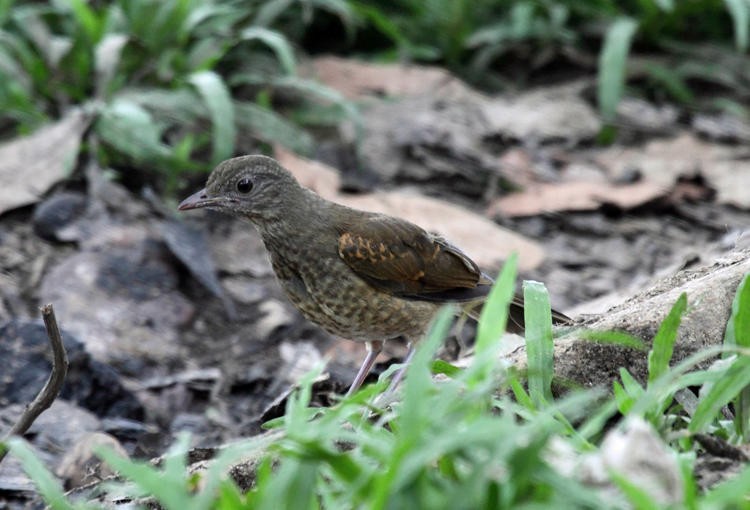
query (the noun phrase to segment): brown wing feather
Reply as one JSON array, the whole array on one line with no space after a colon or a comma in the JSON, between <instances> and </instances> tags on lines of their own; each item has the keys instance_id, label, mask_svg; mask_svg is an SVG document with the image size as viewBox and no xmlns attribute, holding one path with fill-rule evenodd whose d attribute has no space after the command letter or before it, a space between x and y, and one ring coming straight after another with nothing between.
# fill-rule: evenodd
<instances>
[{"instance_id":1,"label":"brown wing feather","mask_svg":"<svg viewBox=\"0 0 750 510\"><path fill-rule=\"evenodd\" d=\"M432 235L417 226L407 222L386 216L370 216L348 226L340 235L338 250L340 256L354 272L377 288L400 296L439 301L463 301L487 295L490 281L466 255L440 237Z\"/></svg>"}]
</instances>

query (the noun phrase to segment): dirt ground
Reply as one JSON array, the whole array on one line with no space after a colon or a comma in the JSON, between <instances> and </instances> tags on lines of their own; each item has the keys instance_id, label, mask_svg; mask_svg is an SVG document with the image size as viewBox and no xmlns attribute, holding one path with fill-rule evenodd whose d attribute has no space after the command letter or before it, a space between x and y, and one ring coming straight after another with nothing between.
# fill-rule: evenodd
<instances>
[{"instance_id":1,"label":"dirt ground","mask_svg":"<svg viewBox=\"0 0 750 510\"><path fill-rule=\"evenodd\" d=\"M0 431L6 431L48 377L49 353L37 307L52 302L64 333L72 367L60 399L36 422L28 436L46 463L73 486L93 473L73 452L104 437L114 438L129 455L147 458L160 455L179 431L191 431L195 446L214 446L231 439L258 433L262 422L281 413L279 401L305 372L327 359L327 379L317 386L321 406L348 386L365 352L362 345L331 337L303 319L286 300L275 281L261 241L252 226L214 213L177 214L175 206L106 178L103 171L82 160L70 179L52 152L60 148L60 137L76 148L88 121L73 116L23 142L50 156L29 194L29 174L17 175L31 155L12 141L0 147L0 176L6 189L0 195ZM392 66L381 68L341 59L320 58L309 71L362 106L362 126L346 125L320 139L319 152L307 160L276 147L274 155L304 183L328 198L356 207L399 215L446 236L494 275L510 252L519 252L522 278L543 281L549 289L554 307L575 317L602 315L660 277L709 264L717 256L750 247L750 125L718 115L697 114L629 97L620 107L618 143L606 147L595 144L602 125L589 99L592 82L574 81L513 96L485 97L438 69ZM14 460L0 464L0 497L22 503L32 487ZM374 375L404 355L404 346L394 342L381 357ZM446 343L445 357L457 354L456 340ZM186 195L203 185L198 178L184 189Z\"/></svg>"}]
</instances>

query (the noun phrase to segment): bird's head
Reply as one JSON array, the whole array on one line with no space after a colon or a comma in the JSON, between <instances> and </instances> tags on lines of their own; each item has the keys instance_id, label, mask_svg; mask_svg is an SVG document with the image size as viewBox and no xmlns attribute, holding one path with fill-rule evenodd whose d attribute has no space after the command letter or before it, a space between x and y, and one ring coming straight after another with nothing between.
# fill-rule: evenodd
<instances>
[{"instance_id":1,"label":"bird's head","mask_svg":"<svg viewBox=\"0 0 750 510\"><path fill-rule=\"evenodd\" d=\"M181 202L177 208L181 211L200 208L212 209L248 218L256 222L272 221L281 215L285 204L294 199L297 192L302 189L290 172L279 165L274 159L260 155L250 155L230 159L221 163L211 172L205 188L193 194Z\"/></svg>"}]
</instances>

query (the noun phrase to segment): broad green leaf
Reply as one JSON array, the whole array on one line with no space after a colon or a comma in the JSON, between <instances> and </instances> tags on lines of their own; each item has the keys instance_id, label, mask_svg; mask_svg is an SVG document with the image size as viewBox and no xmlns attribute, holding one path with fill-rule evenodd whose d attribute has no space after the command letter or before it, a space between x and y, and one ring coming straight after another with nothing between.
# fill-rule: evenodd
<instances>
[{"instance_id":1,"label":"broad green leaf","mask_svg":"<svg viewBox=\"0 0 750 510\"><path fill-rule=\"evenodd\" d=\"M244 30L240 33L240 38L247 41L252 40L259 40L273 50L286 73L292 75L296 74L296 62L293 50L289 42L281 33L261 27L251 27Z\"/></svg>"},{"instance_id":2,"label":"broad green leaf","mask_svg":"<svg viewBox=\"0 0 750 510\"><path fill-rule=\"evenodd\" d=\"M148 162L153 158L169 157L170 150L161 142L161 131L154 121L149 112L134 102L122 100L116 100L103 110L96 124L96 131L103 140L125 154L140 162Z\"/></svg>"},{"instance_id":3,"label":"broad green leaf","mask_svg":"<svg viewBox=\"0 0 750 510\"><path fill-rule=\"evenodd\" d=\"M97 43L101 38L105 20L99 17L94 9L89 6L86 0L67 0L67 1L75 17L77 23L83 30L91 44Z\"/></svg>"},{"instance_id":4,"label":"broad green leaf","mask_svg":"<svg viewBox=\"0 0 750 510\"><path fill-rule=\"evenodd\" d=\"M724 0L725 5L731 16L734 26L735 45L738 51L743 52L747 51L749 43L750 19L750 2L747 0Z\"/></svg>"},{"instance_id":5,"label":"broad green leaf","mask_svg":"<svg viewBox=\"0 0 750 510\"><path fill-rule=\"evenodd\" d=\"M207 106L213 127L213 144L212 163L216 164L223 160L228 159L233 155L236 137L236 126L232 101L230 92L220 76L212 71L201 71L190 76L189 80L196 88Z\"/></svg>"},{"instance_id":6,"label":"broad green leaf","mask_svg":"<svg viewBox=\"0 0 750 510\"><path fill-rule=\"evenodd\" d=\"M102 99L106 97L108 91L107 89L120 63L121 54L123 48L128 41L128 37L123 34L110 33L105 35L97 45L94 50L94 54L96 75L96 89L98 97Z\"/></svg>"},{"instance_id":7,"label":"broad green leaf","mask_svg":"<svg viewBox=\"0 0 750 510\"><path fill-rule=\"evenodd\" d=\"M611 123L615 118L617 106L623 94L625 84L627 59L632 39L637 29L637 22L630 18L624 17L618 19L608 28L599 57L598 76L598 102L601 113L605 121Z\"/></svg>"},{"instance_id":8,"label":"broad green leaf","mask_svg":"<svg viewBox=\"0 0 750 510\"><path fill-rule=\"evenodd\" d=\"M235 101L234 105L237 125L243 129L247 129L259 139L271 143L278 143L290 149L299 154L307 155L312 153L314 145L312 138L309 133L289 122L275 112L247 102Z\"/></svg>"}]
</instances>

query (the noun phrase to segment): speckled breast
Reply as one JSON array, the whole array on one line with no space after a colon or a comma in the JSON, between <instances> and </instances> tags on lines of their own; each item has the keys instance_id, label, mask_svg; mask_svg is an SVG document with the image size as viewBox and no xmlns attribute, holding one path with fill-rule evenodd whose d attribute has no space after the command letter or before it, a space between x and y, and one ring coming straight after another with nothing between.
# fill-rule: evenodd
<instances>
[{"instance_id":1,"label":"speckled breast","mask_svg":"<svg viewBox=\"0 0 750 510\"><path fill-rule=\"evenodd\" d=\"M360 278L342 261L336 257L309 258L295 256L286 249L278 249L271 253L271 262L281 285L291 301L307 319L319 325L332 334L351 340L360 341L386 340L400 336L404 336L412 340L418 340L425 332L438 307L435 303L404 299L376 290Z\"/></svg>"}]
</instances>

